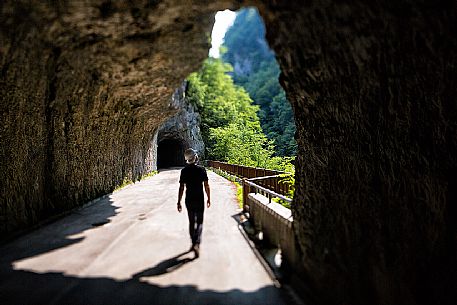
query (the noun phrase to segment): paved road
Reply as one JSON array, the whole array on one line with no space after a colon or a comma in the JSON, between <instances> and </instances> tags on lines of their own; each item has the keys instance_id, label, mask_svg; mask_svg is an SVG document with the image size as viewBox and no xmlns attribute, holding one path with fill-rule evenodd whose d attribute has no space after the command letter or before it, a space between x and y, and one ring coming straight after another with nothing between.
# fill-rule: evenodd
<instances>
[{"instance_id":1,"label":"paved road","mask_svg":"<svg viewBox=\"0 0 457 305\"><path fill-rule=\"evenodd\" d=\"M210 184L212 191L212 207L205 212L205 216L200 258L194 259L193 253L186 253L190 246L187 230L187 214L176 212L179 170L175 169L161 172L157 175L134 184L101 199L97 202L0 248L0 304L7 304L276 304L283 304L282 293L273 283L238 229L236 220L237 206L234 185L209 171Z\"/></svg>"}]
</instances>

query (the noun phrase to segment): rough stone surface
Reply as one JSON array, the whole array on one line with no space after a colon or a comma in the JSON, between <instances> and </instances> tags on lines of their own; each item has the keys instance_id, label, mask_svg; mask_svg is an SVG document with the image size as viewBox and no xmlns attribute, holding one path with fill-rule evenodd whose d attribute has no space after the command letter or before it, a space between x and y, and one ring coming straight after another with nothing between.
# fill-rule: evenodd
<instances>
[{"instance_id":1,"label":"rough stone surface","mask_svg":"<svg viewBox=\"0 0 457 305\"><path fill-rule=\"evenodd\" d=\"M293 208L297 238L303 254L304 277L318 298L328 304L450 304L455 301L457 227L457 88L456 84L457 44L457 3L453 1L410 0L384 1L265 1L254 1L266 22L267 38L277 57L283 72L280 79L295 112L298 148L296 197ZM207 55L209 30L216 10L240 5L239 1L101 1L67 2L11 1L0 3L0 119L0 170L3 180L0 186L0 231L3 235L109 191L126 176L137 177L150 168L151 141L159 126L177 111L168 105L171 94L188 74L196 69Z\"/></svg>"},{"instance_id":2,"label":"rough stone surface","mask_svg":"<svg viewBox=\"0 0 457 305\"><path fill-rule=\"evenodd\" d=\"M178 113L169 119L159 128L157 142L159 146L162 141L169 139L177 140L182 143L183 149L192 148L198 152L200 159L204 158L204 154L205 148L200 129L200 116L195 107L187 101L186 96L187 82L185 81L174 93L172 97L172 107L178 108Z\"/></svg>"},{"instance_id":3,"label":"rough stone surface","mask_svg":"<svg viewBox=\"0 0 457 305\"><path fill-rule=\"evenodd\" d=\"M293 208L296 232L302 251L306 275L315 292L329 304L452 304L456 301L457 173L457 88L456 83L457 51L457 3L453 1L400 1L387 2L381 1L321 1L302 4L298 2L283 4L273 1L261 11L266 21L267 37L278 58L282 71L280 80L294 108L297 127L298 152L295 202Z\"/></svg>"},{"instance_id":4,"label":"rough stone surface","mask_svg":"<svg viewBox=\"0 0 457 305\"><path fill-rule=\"evenodd\" d=\"M93 1L3 1L0 7L0 64L1 68L0 101L1 129L0 168L3 178L0 188L0 236L28 226L46 217L71 208L111 190L125 178L135 179L155 166L150 161L154 154L151 144L156 130L167 118L176 113L176 109L169 107L170 96L188 74L196 70L208 53L210 32L215 11L221 7L230 7L229 3L205 1Z\"/></svg>"}]
</instances>

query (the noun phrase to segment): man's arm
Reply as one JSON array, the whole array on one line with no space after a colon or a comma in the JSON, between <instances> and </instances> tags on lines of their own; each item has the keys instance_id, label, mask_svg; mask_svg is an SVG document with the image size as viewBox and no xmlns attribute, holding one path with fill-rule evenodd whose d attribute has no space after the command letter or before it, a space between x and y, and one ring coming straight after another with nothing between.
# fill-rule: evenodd
<instances>
[{"instance_id":1,"label":"man's arm","mask_svg":"<svg viewBox=\"0 0 457 305\"><path fill-rule=\"evenodd\" d=\"M181 202L184 190L184 185L185 185L184 183L180 183L178 198L178 201L177 206L178 212L181 212L182 210Z\"/></svg>"},{"instance_id":2,"label":"man's arm","mask_svg":"<svg viewBox=\"0 0 457 305\"><path fill-rule=\"evenodd\" d=\"M206 181L208 180L204 181L204 186L207 196L207 207L209 208L211 204L210 197L210 189L208 181Z\"/></svg>"}]
</instances>

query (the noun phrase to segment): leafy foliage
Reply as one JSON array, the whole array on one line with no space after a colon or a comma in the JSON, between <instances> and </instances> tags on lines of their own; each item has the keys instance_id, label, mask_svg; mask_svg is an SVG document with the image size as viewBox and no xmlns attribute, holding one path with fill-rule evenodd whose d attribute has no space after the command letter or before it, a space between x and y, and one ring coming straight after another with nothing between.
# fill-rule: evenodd
<instances>
[{"instance_id":1,"label":"leafy foliage","mask_svg":"<svg viewBox=\"0 0 457 305\"><path fill-rule=\"evenodd\" d=\"M268 139L273 140L275 144L275 154L281 156L292 156L296 154L296 143L294 139L295 127L292 110L283 90L278 81L280 70L273 53L269 48L265 39L265 28L256 8L249 8L239 11L232 27L230 27L225 36L221 54L224 61L230 63L234 68L232 72L234 83L243 87L249 94L255 104L260 106L259 117L262 128Z\"/></svg>"},{"instance_id":2,"label":"leafy foliage","mask_svg":"<svg viewBox=\"0 0 457 305\"><path fill-rule=\"evenodd\" d=\"M287 173L280 175L282 179L281 178L280 183L288 184L289 186L289 190L287 196L291 198L295 197L294 196L295 188L295 166L291 163L289 162L285 167L285 172Z\"/></svg>"},{"instance_id":3,"label":"leafy foliage","mask_svg":"<svg viewBox=\"0 0 457 305\"><path fill-rule=\"evenodd\" d=\"M244 89L234 84L232 78L226 73L232 71L232 67L218 59L210 58L205 61L201 70L188 76L189 83L187 91L187 97L190 102L196 105L201 116L201 127L203 139L205 143L207 158L222 161L250 166L262 167L280 170L284 169L288 160L274 155L274 144L263 134L257 114L259 107L252 104L252 100Z\"/></svg>"},{"instance_id":4,"label":"leafy foliage","mask_svg":"<svg viewBox=\"0 0 457 305\"><path fill-rule=\"evenodd\" d=\"M197 73L192 73L188 78L189 83L187 91L188 101L197 106L201 117L201 126L203 137L206 145L209 141L210 129L228 125L232 122L239 121L254 121L258 120L257 113L259 107L252 105L252 101L246 91L234 85L232 78L226 73L233 70L231 66L217 59L210 58L205 61L201 70Z\"/></svg>"}]
</instances>

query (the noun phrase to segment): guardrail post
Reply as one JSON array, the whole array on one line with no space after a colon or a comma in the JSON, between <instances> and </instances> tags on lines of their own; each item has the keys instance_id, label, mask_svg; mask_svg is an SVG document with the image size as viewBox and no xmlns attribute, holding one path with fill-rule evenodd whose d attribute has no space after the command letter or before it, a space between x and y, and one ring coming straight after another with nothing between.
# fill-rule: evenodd
<instances>
[{"instance_id":1,"label":"guardrail post","mask_svg":"<svg viewBox=\"0 0 457 305\"><path fill-rule=\"evenodd\" d=\"M246 179L244 177L242 181L243 191L243 212L248 212L247 209L247 201L250 188L250 186L246 183Z\"/></svg>"}]
</instances>

